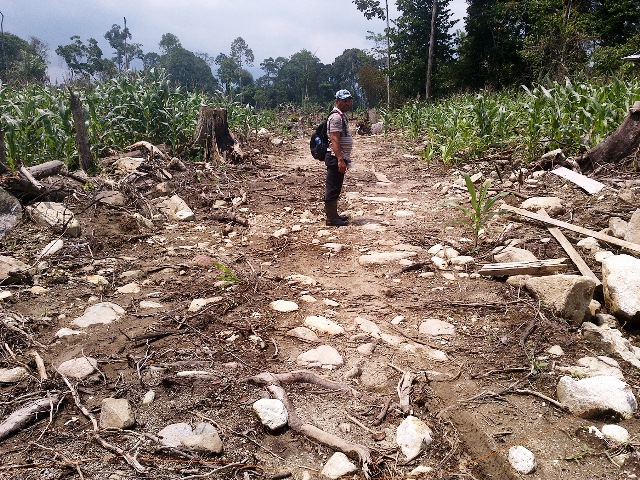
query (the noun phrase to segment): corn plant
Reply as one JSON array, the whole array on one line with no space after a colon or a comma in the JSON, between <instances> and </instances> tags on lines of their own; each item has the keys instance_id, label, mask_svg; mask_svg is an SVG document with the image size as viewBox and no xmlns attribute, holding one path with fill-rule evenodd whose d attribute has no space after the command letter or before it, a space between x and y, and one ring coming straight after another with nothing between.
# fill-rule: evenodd
<instances>
[{"instance_id":1,"label":"corn plant","mask_svg":"<svg viewBox=\"0 0 640 480\"><path fill-rule=\"evenodd\" d=\"M462 205L455 201L451 200L445 202L444 205L455 208L463 214L463 217L450 223L463 225L469 228L472 232L474 240L474 249L477 249L479 236L481 229L495 216L503 213L507 210L490 211L497 201L508 194L507 192L501 192L491 198L488 195L490 184L490 180L486 180L478 191L468 174L464 174L464 178L466 187L470 196L470 207Z\"/></svg>"}]
</instances>

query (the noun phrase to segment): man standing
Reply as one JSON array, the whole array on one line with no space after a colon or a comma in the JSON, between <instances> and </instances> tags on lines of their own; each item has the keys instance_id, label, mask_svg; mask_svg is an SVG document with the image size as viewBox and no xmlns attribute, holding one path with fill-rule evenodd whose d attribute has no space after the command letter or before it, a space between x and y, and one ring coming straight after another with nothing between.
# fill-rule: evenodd
<instances>
[{"instance_id":1,"label":"man standing","mask_svg":"<svg viewBox=\"0 0 640 480\"><path fill-rule=\"evenodd\" d=\"M327 132L330 144L325 160L327 169L325 195L325 199L326 226L347 226L348 222L346 217L338 215L337 206L343 183L346 170L350 163L350 157L353 145L353 139L350 133L348 122L345 113L352 108L352 96L348 90L342 89L335 93L335 106L327 120Z\"/></svg>"}]
</instances>

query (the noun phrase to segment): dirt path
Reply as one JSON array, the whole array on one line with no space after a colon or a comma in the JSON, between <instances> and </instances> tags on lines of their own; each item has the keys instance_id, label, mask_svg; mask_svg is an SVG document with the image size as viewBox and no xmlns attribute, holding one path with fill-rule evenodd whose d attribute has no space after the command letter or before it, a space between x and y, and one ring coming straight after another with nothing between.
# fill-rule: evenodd
<instances>
[{"instance_id":1,"label":"dirt path","mask_svg":"<svg viewBox=\"0 0 640 480\"><path fill-rule=\"evenodd\" d=\"M514 394L514 390L529 390L554 398L558 365L574 365L577 358L591 354L578 333L559 321L537 316L536 327L522 346L520 340L539 310L526 294L501 282L474 276L478 263L490 261L490 244L474 255L476 262L458 270L438 271L429 261L420 269L398 274L403 265L431 259L430 248L439 243L467 253L471 246L459 228L443 229L454 213L443 205L443 187L455 177L440 167L425 168L416 156L379 138L356 138L355 170L348 172L340 208L351 216L350 227L326 228L322 213L323 165L308 156L303 139L283 146L282 151L260 158L257 168L189 171L174 179L174 188L196 211L196 222L166 223L157 220L153 230L140 230L130 222L127 209L87 209L80 217L86 233L78 240L65 240L65 247L36 278L48 291L43 296L17 286L4 311L22 314L39 341L49 346L40 352L51 371L63 361L84 355L98 359L100 372L80 382L80 394L87 407L98 415L103 397L127 398L135 408L137 423L132 433L105 431L104 436L137 456L152 478L275 478L284 471L298 479L319 472L333 451L290 430L268 434L252 413L252 404L267 392L239 380L263 372L287 372L307 368L358 390L358 398L307 384L285 387L300 418L322 429L373 450L373 478L406 478L418 466L430 468L419 478L519 478L505 456L512 445L524 445L536 455L538 468L529 478L629 478L631 472L639 473L636 459L621 470L606 457L614 453L586 431L590 425L603 423L570 417L539 396ZM69 401L46 429L42 421L1 443L8 478L61 478L79 468L86 478L134 478L134 472L117 456L86 442L89 423ZM219 430L225 449L219 457L160 447L149 438L170 423L210 421ZM410 411L432 428L433 444L408 464L396 445L396 429L407 413L399 409L397 387L403 371L414 374ZM127 311L117 322L86 328L82 334L57 339L55 333L100 300L114 302ZM31 259L52 238L48 232L27 223L3 240L18 258ZM18 405L18 398L47 388L65 390L58 377L41 384L34 378L2 389L3 419ZM299 356L322 345L334 348L344 363L331 369L301 365ZM4 367L26 360L33 345L4 332L16 358L3 349ZM310 317L342 330L335 335L316 331L317 339L293 337L290 330L307 325ZM249 227L213 221L213 215L230 207L249 220ZM297 309L288 313L275 311L269 304L278 299L297 303ZM529 249L549 248L540 235L524 234ZM443 322L438 327L452 330L433 335L425 334L429 318ZM219 297L198 311L189 311L193 299ZM207 370L207 378L177 376L183 370ZM393 404L379 426L373 423L387 400ZM545 351L555 344L564 348L565 357L552 357ZM138 292L121 294L117 289L135 281ZM99 275L108 281L102 286L87 282L88 275ZM635 420L620 423L634 435L640 430ZM396 258L370 264L376 252ZM143 406L141 399L151 389L156 400ZM143 308L142 301L156 301L155 308Z\"/></svg>"}]
</instances>

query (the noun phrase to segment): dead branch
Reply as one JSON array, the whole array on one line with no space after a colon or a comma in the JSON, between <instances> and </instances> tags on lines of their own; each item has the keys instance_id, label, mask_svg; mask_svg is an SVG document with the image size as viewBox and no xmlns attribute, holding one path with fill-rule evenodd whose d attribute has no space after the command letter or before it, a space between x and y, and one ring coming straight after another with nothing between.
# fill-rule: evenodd
<instances>
[{"instance_id":1,"label":"dead branch","mask_svg":"<svg viewBox=\"0 0 640 480\"><path fill-rule=\"evenodd\" d=\"M291 429L327 446L340 451L348 455L357 457L360 463L365 478L370 479L370 467L372 463L371 454L367 447L347 441L337 436L320 429L311 424L305 423L299 418L294 407L283 388L277 385L272 384L267 386L267 390L276 398L282 401L288 413L289 419L289 425Z\"/></svg>"},{"instance_id":2,"label":"dead branch","mask_svg":"<svg viewBox=\"0 0 640 480\"><path fill-rule=\"evenodd\" d=\"M32 335L28 333L16 325L17 321L13 318L7 316L1 319L2 322L6 328L20 335L25 338L29 345L34 345L39 348L47 350L47 347L34 339Z\"/></svg>"},{"instance_id":3,"label":"dead branch","mask_svg":"<svg viewBox=\"0 0 640 480\"><path fill-rule=\"evenodd\" d=\"M48 378L45 365L43 360L42 358L37 351L33 351L32 354L33 355L41 381L43 380L47 380Z\"/></svg>"},{"instance_id":4,"label":"dead branch","mask_svg":"<svg viewBox=\"0 0 640 480\"><path fill-rule=\"evenodd\" d=\"M344 390L349 392L358 397L358 392L354 389L347 385L342 383L329 380L322 377L313 372L304 370L276 374L268 372L264 372L254 376L244 379L246 382L261 386L267 386L273 384L278 385L282 383L309 383L318 385L331 390L338 391Z\"/></svg>"},{"instance_id":5,"label":"dead branch","mask_svg":"<svg viewBox=\"0 0 640 480\"><path fill-rule=\"evenodd\" d=\"M51 412L54 404L56 404L64 397L60 394L55 394L38 400L14 412L0 424L0 442L17 431L21 429L37 418L38 415L45 412Z\"/></svg>"},{"instance_id":6,"label":"dead branch","mask_svg":"<svg viewBox=\"0 0 640 480\"><path fill-rule=\"evenodd\" d=\"M129 151L142 147L147 150L152 158L156 156L168 162L171 159L157 147L149 142L145 141L140 141L126 147L125 146L125 150Z\"/></svg>"},{"instance_id":7,"label":"dead branch","mask_svg":"<svg viewBox=\"0 0 640 480\"><path fill-rule=\"evenodd\" d=\"M399 397L399 403L401 410L404 414L411 414L410 396L413 382L416 376L410 372L405 372L402 376L397 386L397 390Z\"/></svg>"}]
</instances>

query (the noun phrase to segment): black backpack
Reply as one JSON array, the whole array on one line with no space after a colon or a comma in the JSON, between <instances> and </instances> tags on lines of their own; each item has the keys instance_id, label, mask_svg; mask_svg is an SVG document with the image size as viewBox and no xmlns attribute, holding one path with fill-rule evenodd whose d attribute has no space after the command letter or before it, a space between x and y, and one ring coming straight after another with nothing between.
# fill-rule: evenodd
<instances>
[{"instance_id":1,"label":"black backpack","mask_svg":"<svg viewBox=\"0 0 640 480\"><path fill-rule=\"evenodd\" d=\"M324 162L329 145L329 140L327 132L327 121L329 117L334 112L333 110L322 123L318 125L315 131L310 138L310 150L313 158ZM341 115L344 129L346 130L346 124L344 119L344 115Z\"/></svg>"}]
</instances>

